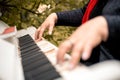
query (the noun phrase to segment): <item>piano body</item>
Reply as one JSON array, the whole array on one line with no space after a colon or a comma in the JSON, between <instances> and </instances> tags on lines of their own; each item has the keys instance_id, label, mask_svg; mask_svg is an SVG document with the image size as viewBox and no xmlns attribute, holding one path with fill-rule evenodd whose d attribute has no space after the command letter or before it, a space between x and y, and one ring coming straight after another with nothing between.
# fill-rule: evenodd
<instances>
[{"instance_id":1,"label":"piano body","mask_svg":"<svg viewBox=\"0 0 120 80\"><path fill-rule=\"evenodd\" d=\"M102 63L105 64L101 66L98 63L97 68L95 66L87 67L86 66L81 64L76 67L75 69L71 70L69 70L67 69L68 63L71 57L67 54L66 53L65 57L66 63L65 61L64 65L60 65L56 64L56 53L57 47L52 44L46 40L44 38L43 40L39 42L35 42L34 39L34 35L36 28L34 27L28 27L30 28L20 30L16 32L13 36L7 37L9 38L0 39L0 80L115 80L116 78L116 77L120 76L120 68L118 71L118 68L120 65L116 67L117 66L113 66L109 68L107 67L110 66L109 62L107 63ZM109 74L113 71L116 71L116 74L114 73L114 77L110 76L113 75L113 74ZM117 68L113 70L111 68ZM105 77L105 76L109 76L110 77ZM105 65L108 64L107 66Z\"/></svg>"}]
</instances>

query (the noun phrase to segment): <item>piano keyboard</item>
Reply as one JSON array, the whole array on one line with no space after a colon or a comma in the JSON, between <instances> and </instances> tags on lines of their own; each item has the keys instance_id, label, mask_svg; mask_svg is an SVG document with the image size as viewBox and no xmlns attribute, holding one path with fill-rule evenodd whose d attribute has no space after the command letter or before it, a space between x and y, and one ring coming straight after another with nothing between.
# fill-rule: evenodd
<instances>
[{"instance_id":1,"label":"piano keyboard","mask_svg":"<svg viewBox=\"0 0 120 80\"><path fill-rule=\"evenodd\" d=\"M87 75L83 75L89 73L89 71L90 71L88 67L82 64L78 65L75 69L71 70L68 69L70 58L71 60L71 56L67 54L66 53L64 57L65 61L63 64L63 65L56 64L57 60L56 59L56 54L57 56L56 50L58 50L58 48L54 45L48 41L43 38L41 41L37 42L34 41L34 36L36 29L35 27L28 27L30 28L19 30L15 36L17 39L14 44L16 45L19 50L18 51L18 60L20 57L20 61L22 62L20 67L22 67L23 74L24 80L75 80L80 79L85 80L84 78L88 78L86 80L91 79L88 77L85 76ZM22 76L22 75L20 72L21 76ZM79 74L79 76L76 75ZM20 50L19 48L20 46ZM19 80L21 80L20 78Z\"/></svg>"},{"instance_id":2,"label":"piano keyboard","mask_svg":"<svg viewBox=\"0 0 120 80\"><path fill-rule=\"evenodd\" d=\"M56 51L58 48L49 42L44 39L42 41L38 42L34 42L34 36L36 29L36 28L31 26L30 28L19 30L14 36L8 37L8 38L4 40L0 39L0 45L1 43L0 51L1 49L0 66L0 80L120 80L120 63L118 62L110 61L96 64L90 67L88 67L82 64L78 65L75 69L71 70L69 70L67 69L69 65L68 66L69 61L71 58L71 56L67 54L65 55L65 59L66 61L61 65L56 64ZM115 65L110 65L113 64ZM18 44L19 42L19 46ZM114 72L116 73L113 73Z\"/></svg>"},{"instance_id":3,"label":"piano keyboard","mask_svg":"<svg viewBox=\"0 0 120 80\"><path fill-rule=\"evenodd\" d=\"M19 39L19 43L21 54L23 68L25 77L25 80L54 80L61 77L59 74L47 58L41 50L34 41L31 37L31 36L27 34L28 35L21 36L23 37L17 38Z\"/></svg>"},{"instance_id":4,"label":"piano keyboard","mask_svg":"<svg viewBox=\"0 0 120 80\"><path fill-rule=\"evenodd\" d=\"M68 70L68 66L70 65L68 65L70 58L71 60L71 56L67 54L65 54L64 59L66 60L63 64L65 65L62 65L56 64L57 60L56 59L56 51L58 48L54 45L48 41L44 39L38 42L35 42L34 40L34 36L36 29L35 27L29 27L29 28L21 30L18 31L16 35L16 39L17 37L18 39L15 44L19 46L17 46L18 48L20 47L19 51L18 49L18 54L20 58L22 63L21 65L23 69L21 70L24 72L24 76L22 76L26 79L24 80L75 80L79 78L80 77L84 77L82 74L83 73L89 70L88 69L86 66L85 66L81 64L77 66L74 70ZM82 76L76 76L76 74L80 74ZM45 69L42 69L43 68ZM32 79L33 78L35 79ZM81 79L83 78L80 78Z\"/></svg>"}]
</instances>

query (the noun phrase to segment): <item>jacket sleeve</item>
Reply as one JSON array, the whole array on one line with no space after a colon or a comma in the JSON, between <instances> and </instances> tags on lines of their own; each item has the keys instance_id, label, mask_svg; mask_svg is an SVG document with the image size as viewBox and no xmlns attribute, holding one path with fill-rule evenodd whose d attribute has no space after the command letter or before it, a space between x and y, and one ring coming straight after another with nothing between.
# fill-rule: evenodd
<instances>
[{"instance_id":1,"label":"jacket sleeve","mask_svg":"<svg viewBox=\"0 0 120 80\"><path fill-rule=\"evenodd\" d=\"M120 15L115 15L117 16L113 15L114 16L110 15L105 15L104 17L106 18L108 25L109 32L109 36L108 39L113 39L120 38Z\"/></svg>"},{"instance_id":2,"label":"jacket sleeve","mask_svg":"<svg viewBox=\"0 0 120 80\"><path fill-rule=\"evenodd\" d=\"M120 7L119 3L120 5L120 0L109 0L105 7L104 7L103 11L103 15L106 19L108 24L109 34L108 40L113 40L120 39Z\"/></svg>"},{"instance_id":3,"label":"jacket sleeve","mask_svg":"<svg viewBox=\"0 0 120 80\"><path fill-rule=\"evenodd\" d=\"M79 26L81 23L82 18L85 11L86 5L85 7L78 9L70 11L57 12L58 19L56 25L60 25L69 26Z\"/></svg>"}]
</instances>

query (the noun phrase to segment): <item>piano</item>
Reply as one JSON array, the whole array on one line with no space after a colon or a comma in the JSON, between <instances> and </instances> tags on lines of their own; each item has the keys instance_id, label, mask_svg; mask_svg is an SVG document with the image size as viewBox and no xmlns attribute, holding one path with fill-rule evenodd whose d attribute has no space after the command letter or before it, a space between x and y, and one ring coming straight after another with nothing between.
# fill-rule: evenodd
<instances>
[{"instance_id":1,"label":"piano","mask_svg":"<svg viewBox=\"0 0 120 80\"><path fill-rule=\"evenodd\" d=\"M45 39L44 38L39 42L35 42L34 39L34 34L36 30L36 28L32 26L31 27L17 31L13 35L0 39L0 61L0 80L115 80L116 78L116 77L120 76L120 71L118 71L118 68L120 65L116 67L117 66L112 66L110 69L108 67L104 67L107 65L105 64L109 64L106 66L110 66L110 64L109 63L103 63L104 65L102 66L98 64L96 69L96 65L89 67L86 66L82 64L79 64L75 69L71 70L69 70L67 69L69 61L71 58L69 54L66 54L65 56L65 60L64 65L62 65L56 64L56 51L58 48L54 45ZM109 73L113 71L116 71L116 75L114 72L115 77L110 77L110 75L114 75L112 74L107 74ZM100 74L106 72L108 73L106 74ZM113 70L111 68L115 68L117 69ZM106 76L109 76L108 78L104 77ZM104 69L104 72L99 72L102 71L103 71Z\"/></svg>"}]
</instances>

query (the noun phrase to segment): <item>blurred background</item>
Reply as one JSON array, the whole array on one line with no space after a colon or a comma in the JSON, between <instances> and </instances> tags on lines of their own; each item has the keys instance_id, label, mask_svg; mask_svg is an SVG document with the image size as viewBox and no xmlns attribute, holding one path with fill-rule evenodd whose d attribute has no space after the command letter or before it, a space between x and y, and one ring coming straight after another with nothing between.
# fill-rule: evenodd
<instances>
[{"instance_id":1,"label":"blurred background","mask_svg":"<svg viewBox=\"0 0 120 80\"><path fill-rule=\"evenodd\" d=\"M77 9L85 5L88 1L89 0L0 0L0 20L4 21L6 23L11 26L12 26L16 25L18 30L23 29L24 29L30 26L34 26L34 27L38 28L48 15L53 12L57 12L71 10ZM58 46L61 42L62 41L67 38L67 37L71 35L71 33L76 29L70 26L68 27L69 26L63 27L65 26L61 26L59 27L55 27L52 35L48 35L46 30L45 34L42 36L46 39L55 45Z\"/></svg>"}]
</instances>

